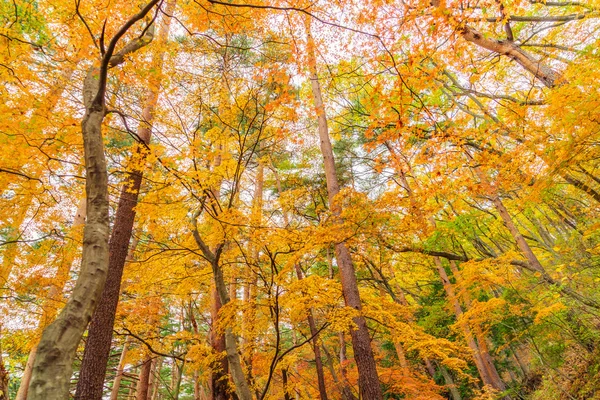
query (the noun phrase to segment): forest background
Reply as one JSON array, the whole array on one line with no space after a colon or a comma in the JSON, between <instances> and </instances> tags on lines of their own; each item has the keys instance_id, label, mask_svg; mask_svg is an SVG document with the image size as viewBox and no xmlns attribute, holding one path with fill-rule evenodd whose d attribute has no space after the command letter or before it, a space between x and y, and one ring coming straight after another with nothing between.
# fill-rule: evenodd
<instances>
[{"instance_id":1,"label":"forest background","mask_svg":"<svg viewBox=\"0 0 600 400\"><path fill-rule=\"evenodd\" d=\"M600 106L599 1L520 0L254 1L181 0L121 1L0 0L0 399L329 399L600 399L600 174Z\"/></svg>"}]
</instances>

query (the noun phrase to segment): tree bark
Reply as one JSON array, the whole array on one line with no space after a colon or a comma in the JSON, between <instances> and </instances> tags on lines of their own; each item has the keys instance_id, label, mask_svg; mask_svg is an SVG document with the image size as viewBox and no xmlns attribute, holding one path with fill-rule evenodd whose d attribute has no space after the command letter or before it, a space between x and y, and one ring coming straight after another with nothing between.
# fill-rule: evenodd
<instances>
[{"instance_id":1,"label":"tree bark","mask_svg":"<svg viewBox=\"0 0 600 400\"><path fill-rule=\"evenodd\" d=\"M228 304L230 300L230 294L223 275L223 271L220 264L220 257L226 244L225 242L220 243L213 251L205 244L200 235L197 228L197 219L201 210L192 219L193 228L192 233L196 243L205 257L210 262L214 279L216 291L222 306ZM227 327L224 332L225 340L225 347L228 365L235 388L239 400L251 400L252 397L248 381L244 373L241 362L241 358L238 352L238 347L237 340L231 328ZM212 195L212 201L217 202L220 196L220 186L220 182L211 189ZM215 166L219 165L221 161L219 156L215 161Z\"/></svg>"},{"instance_id":2,"label":"tree bark","mask_svg":"<svg viewBox=\"0 0 600 400\"><path fill-rule=\"evenodd\" d=\"M60 306L60 297L64 291L64 287L68 280L69 273L72 267L75 250L73 247L79 244L73 239L63 247L63 256L56 273L53 286L49 289L48 298L42 305L42 314L39 324L38 329L42 331L55 318ZM37 352L38 343L34 343L30 351L17 394L14 400L26 400L32 375L34 362ZM86 199L82 197L70 229L69 237L80 237L81 231L81 226L85 224L86 208Z\"/></svg>"},{"instance_id":3,"label":"tree bark","mask_svg":"<svg viewBox=\"0 0 600 400\"><path fill-rule=\"evenodd\" d=\"M106 370L112 339L114 320L121 290L121 280L127 256L136 213L134 208L137 204L143 173L142 167L134 166L131 172L127 173L121 192L109 245L109 262L106 282L100 303L93 316L88 335L75 396L76 399L101 400ZM150 80L148 95L145 106L142 113L144 121L139 124L137 135L141 142L132 156L131 164L142 165L148 154L146 147L150 143L151 131L151 125L158 96L163 57L163 52L159 52L155 57L150 68L158 71L157 75ZM166 16L159 34L159 45L165 42L168 35L171 18ZM172 0L167 5L166 15L171 15L176 3Z\"/></svg>"},{"instance_id":4,"label":"tree bark","mask_svg":"<svg viewBox=\"0 0 600 400\"><path fill-rule=\"evenodd\" d=\"M453 400L462 400L462 398L451 376L446 368L442 365L440 365L440 370L444 379L446 383L445 387L447 387Z\"/></svg>"},{"instance_id":5,"label":"tree bark","mask_svg":"<svg viewBox=\"0 0 600 400\"><path fill-rule=\"evenodd\" d=\"M1 341L0 343L0 400L9 400L9 395L8 391L9 387L9 376L8 372L5 368L2 356L2 352Z\"/></svg>"},{"instance_id":6,"label":"tree bark","mask_svg":"<svg viewBox=\"0 0 600 400\"><path fill-rule=\"evenodd\" d=\"M463 332L467 344L471 350L478 372L484 384L494 387L494 382L490 377L487 369L485 365L479 348L468 325L464 321L460 325ZM463 312L462 308L455 294L454 289L440 260L439 257L434 257L434 261L437 268L447 295L450 302L453 306L454 311L457 321L462 316Z\"/></svg>"},{"instance_id":7,"label":"tree bark","mask_svg":"<svg viewBox=\"0 0 600 400\"><path fill-rule=\"evenodd\" d=\"M479 324L476 324L474 328L475 330L475 335L481 355L482 360L490 378L493 382L494 387L502 391L506 390L506 386L498 373L487 345L487 340ZM451 260L449 262L451 270L455 278L458 285L462 285L462 278L455 261ZM471 299L467 291L465 291L464 302L467 308L471 308Z\"/></svg>"},{"instance_id":8,"label":"tree bark","mask_svg":"<svg viewBox=\"0 0 600 400\"><path fill-rule=\"evenodd\" d=\"M111 391L110 400L117 400L125 365L125 361L128 350L129 340L129 336L128 336L123 346L123 350L122 351L117 369L117 373L113 382L113 386Z\"/></svg>"},{"instance_id":9,"label":"tree bark","mask_svg":"<svg viewBox=\"0 0 600 400\"><path fill-rule=\"evenodd\" d=\"M108 177L101 128L106 111L104 98L105 94L108 69L124 62L126 54L136 51L150 42L153 29L147 29L145 35L130 42L120 51L115 53L115 47L122 36L138 21L146 16L159 0L152 0L121 27L109 43L98 67L92 67L85 78L83 96L86 110L82 123L86 177L87 219L84 230L81 270L71 297L56 320L45 329L39 344L29 391L29 398L33 400L63 399L68 397L73 360L81 337L95 310L104 288L108 266L108 238L109 230L108 207Z\"/></svg>"},{"instance_id":10,"label":"tree bark","mask_svg":"<svg viewBox=\"0 0 600 400\"><path fill-rule=\"evenodd\" d=\"M226 351L226 341L225 336L222 332L218 332L217 327L219 317L218 314L221 307L221 302L215 287L212 290L212 300L211 315L212 319L210 336L211 338L211 344L213 351L217 357L217 359L212 366L210 385L212 400L228 400L228 366L227 359L222 353Z\"/></svg>"},{"instance_id":11,"label":"tree bark","mask_svg":"<svg viewBox=\"0 0 600 400\"><path fill-rule=\"evenodd\" d=\"M71 297L57 319L45 329L38 347L38 352L35 360L29 394L29 399L62 399L68 396L73 359L80 339L89 321L99 299L104 285L108 263L108 247L107 243L109 227L108 212L108 179L102 139L101 126L105 113L103 101L97 102L88 98L85 115L82 124L86 172L86 194L88 215L84 231L81 271ZM83 89L93 93L98 93L98 68L93 68L89 71Z\"/></svg>"},{"instance_id":12,"label":"tree bark","mask_svg":"<svg viewBox=\"0 0 600 400\"><path fill-rule=\"evenodd\" d=\"M310 27L308 23L306 28L308 40L307 49L311 84L314 102L318 118L318 127L321 151L324 163L330 209L334 217L340 222L341 207L336 197L340 190L335 167L334 155L328 131L328 124L321 93L321 89L317 72L314 44L310 31ZM351 329L352 344L359 375L359 385L361 394L365 399L374 400L384 399L378 376L374 357L370 342L370 337L364 316L361 314L353 319L357 329ZM354 266L352 259L345 242L335 243L335 253L339 268L343 295L346 306L352 307L360 313L362 308Z\"/></svg>"},{"instance_id":13,"label":"tree bark","mask_svg":"<svg viewBox=\"0 0 600 400\"><path fill-rule=\"evenodd\" d=\"M149 384L152 367L152 357L148 356L144 361L140 372L136 392L136 400L148 400Z\"/></svg>"}]
</instances>

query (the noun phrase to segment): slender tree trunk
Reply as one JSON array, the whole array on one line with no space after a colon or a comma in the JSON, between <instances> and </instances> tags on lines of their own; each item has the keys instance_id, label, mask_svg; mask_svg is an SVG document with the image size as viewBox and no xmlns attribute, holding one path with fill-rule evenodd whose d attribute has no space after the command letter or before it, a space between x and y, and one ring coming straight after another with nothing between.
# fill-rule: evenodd
<instances>
[{"instance_id":1,"label":"slender tree trunk","mask_svg":"<svg viewBox=\"0 0 600 400\"><path fill-rule=\"evenodd\" d=\"M144 361L142 365L136 390L136 400L148 400L149 384L152 367L152 362L153 360L151 356L148 356Z\"/></svg>"},{"instance_id":2,"label":"slender tree trunk","mask_svg":"<svg viewBox=\"0 0 600 400\"><path fill-rule=\"evenodd\" d=\"M160 380L161 375L161 371L164 359L162 357L158 357L156 365L154 371L154 383L151 394L151 400L155 400L157 399L160 392L161 378Z\"/></svg>"},{"instance_id":3,"label":"slender tree trunk","mask_svg":"<svg viewBox=\"0 0 600 400\"><path fill-rule=\"evenodd\" d=\"M164 52L160 52L154 58L151 67L159 72L150 81L148 96L142 113L144 121L140 123L137 134L141 142L134 153L130 161L130 165L136 165L126 176L121 192L109 245L109 262L106 283L99 306L95 312L90 326L75 396L76 399L95 400L101 400L106 370L112 339L114 320L121 291L121 280L127 256L135 218L135 207L138 201L139 192L143 175L143 167L139 167L147 157L148 152L145 146L149 145L151 134L151 126L154 116L154 111L158 97L160 77ZM167 39L171 18L167 16L172 14L176 2L172 0L167 3L166 15L159 36L159 46L165 43Z\"/></svg>"},{"instance_id":4,"label":"slender tree trunk","mask_svg":"<svg viewBox=\"0 0 600 400\"><path fill-rule=\"evenodd\" d=\"M478 323L474 327L475 331L475 335L481 355L482 360L490 378L493 382L494 387L502 391L506 390L506 386L498 373L487 345L487 339ZM461 274L455 261L451 260L449 263L452 272L456 280L457 285L462 285L462 279ZM471 307L471 299L467 291L465 289L464 301L465 305L469 310Z\"/></svg>"},{"instance_id":5,"label":"slender tree trunk","mask_svg":"<svg viewBox=\"0 0 600 400\"><path fill-rule=\"evenodd\" d=\"M496 192L496 188L491 188L493 193L491 199L504 224L516 243L518 248L528 261L520 266L522 266L540 275L542 281L549 285L554 286L560 291L566 295L586 305L600 310L600 304L565 285L563 285L553 279L540 262L525 239L519 231L504 204ZM480 168L477 166L473 168L480 181L484 184L489 185L487 178ZM471 160L474 160L469 152L465 151L466 156Z\"/></svg>"},{"instance_id":6,"label":"slender tree trunk","mask_svg":"<svg viewBox=\"0 0 600 400\"><path fill-rule=\"evenodd\" d=\"M230 293L224 278L222 268L220 264L220 259L223 249L226 245L224 242L219 244L213 252L206 244L205 244L200 235L197 228L197 222L199 212L193 218L192 222L193 224L192 234L198 246L204 255L210 262L214 279L216 291L222 306L228 304L230 300ZM250 388L242 367L241 358L238 352L238 347L237 340L230 327L226 327L224 332L225 338L225 347L228 365L235 388L239 400L252 400ZM211 189L213 201L217 202L220 196L220 182ZM219 157L215 161L215 166L219 165L221 161Z\"/></svg>"},{"instance_id":7,"label":"slender tree trunk","mask_svg":"<svg viewBox=\"0 0 600 400\"><path fill-rule=\"evenodd\" d=\"M117 369L117 373L113 382L113 386L111 392L110 400L117 400L121 382L124 370L126 357L128 350L129 342L131 337L128 336L123 346L123 350L122 351Z\"/></svg>"},{"instance_id":8,"label":"slender tree trunk","mask_svg":"<svg viewBox=\"0 0 600 400\"><path fill-rule=\"evenodd\" d=\"M3 361L2 354L3 354L2 347L0 341L0 400L9 400L9 395L8 391L9 387L9 376L8 372L5 368ZM1 335L1 330L0 333Z\"/></svg>"},{"instance_id":9,"label":"slender tree trunk","mask_svg":"<svg viewBox=\"0 0 600 400\"><path fill-rule=\"evenodd\" d=\"M240 400L251 400L252 396L241 364L241 360L237 348L237 340L231 328L227 327L225 330L225 343L227 358L233 381L236 387L236 391ZM223 306L229 303L230 300L228 291L223 276L221 268L217 263L212 263L214 277L217 291L220 299Z\"/></svg>"},{"instance_id":10,"label":"slender tree trunk","mask_svg":"<svg viewBox=\"0 0 600 400\"><path fill-rule=\"evenodd\" d=\"M446 383L445 387L447 387L453 400L462 400L462 398L450 374L446 368L442 365L440 365L440 370L444 379Z\"/></svg>"},{"instance_id":11,"label":"slender tree trunk","mask_svg":"<svg viewBox=\"0 0 600 400\"><path fill-rule=\"evenodd\" d=\"M341 212L339 201L336 197L340 190L335 167L334 155L328 132L328 124L321 93L321 89L317 72L314 44L310 31L310 26L308 22L306 27L308 40L307 50L311 84L315 107L318 117L318 128L321 148L324 164L330 208L333 216L339 220ZM351 334L355 360L358 368L360 392L365 399L374 400L384 399L377 373L375 360L370 341L370 337L364 316L361 314L353 319L357 329L352 329ZM352 259L345 242L335 243L335 253L339 268L343 295L346 306L352 307L360 313L362 308L354 266Z\"/></svg>"},{"instance_id":12,"label":"slender tree trunk","mask_svg":"<svg viewBox=\"0 0 600 400\"><path fill-rule=\"evenodd\" d=\"M149 381L148 394L147 396L148 400L152 400L155 389L157 385L157 375L156 370L160 360L158 359L160 358L156 357L152 359L151 371Z\"/></svg>"},{"instance_id":13,"label":"slender tree trunk","mask_svg":"<svg viewBox=\"0 0 600 400\"><path fill-rule=\"evenodd\" d=\"M288 380L287 369L283 368L282 367L281 373L282 371L282 381L284 396L284 400L291 400L291 396L289 395L288 386Z\"/></svg>"},{"instance_id":14,"label":"slender tree trunk","mask_svg":"<svg viewBox=\"0 0 600 400\"><path fill-rule=\"evenodd\" d=\"M218 331L217 326L219 318L218 314L221 307L221 302L215 287L212 290L212 300L211 315L212 319L211 328L211 346L217 358L212 367L210 382L212 400L226 400L228 397L228 365L227 358L222 356L226 349L226 344L225 335L221 332Z\"/></svg>"},{"instance_id":15,"label":"slender tree trunk","mask_svg":"<svg viewBox=\"0 0 600 400\"><path fill-rule=\"evenodd\" d=\"M341 382L336 373L333 363L333 358L325 346L323 344L322 348L325 355L326 365L330 372L333 380L336 386L340 392L342 400L356 400L356 398L352 392L352 390L349 386L345 376L343 377L343 381Z\"/></svg>"}]
</instances>

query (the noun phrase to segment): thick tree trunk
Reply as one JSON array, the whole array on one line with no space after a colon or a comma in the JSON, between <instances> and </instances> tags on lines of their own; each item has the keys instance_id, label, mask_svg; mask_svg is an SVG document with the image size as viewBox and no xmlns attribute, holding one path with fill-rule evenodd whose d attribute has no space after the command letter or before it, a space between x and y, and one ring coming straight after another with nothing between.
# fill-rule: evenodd
<instances>
[{"instance_id":1,"label":"thick tree trunk","mask_svg":"<svg viewBox=\"0 0 600 400\"><path fill-rule=\"evenodd\" d=\"M308 47L308 59L313 97L318 119L318 127L321 151L323 157L329 200L329 205L333 216L339 220L341 212L339 201L336 197L340 190L335 167L334 156L329 136L327 119L322 98L321 89L317 73L314 43L310 31L311 26L307 25ZM359 374L359 385L361 394L365 399L374 400L382 399L383 395L379 381L374 357L370 342L370 337L364 316L361 314L352 320L356 325L356 329L351 330L352 343ZM344 300L346 305L355 309L360 313L362 306L353 262L345 242L335 243L335 253L339 268Z\"/></svg>"},{"instance_id":2,"label":"thick tree trunk","mask_svg":"<svg viewBox=\"0 0 600 400\"><path fill-rule=\"evenodd\" d=\"M29 398L34 400L41 399L62 399L68 396L73 360L80 339L95 309L105 282L108 265L108 247L107 243L109 227L108 212L108 179L102 139L101 126L105 113L103 103L88 103L82 126L86 171L87 220L84 231L84 241L81 270L71 297L56 320L46 328L41 339L34 365L33 374L29 390ZM88 74L84 88L94 93L98 92L98 68L92 68Z\"/></svg>"},{"instance_id":3,"label":"thick tree trunk","mask_svg":"<svg viewBox=\"0 0 600 400\"><path fill-rule=\"evenodd\" d=\"M133 155L130 164L135 166L126 176L121 192L109 244L109 262L106 282L100 303L94 314L89 330L76 391L75 398L83 400L101 400L106 370L112 339L114 320L121 291L121 280L127 256L135 218L135 208L137 204L143 173L142 165L148 154L146 147L150 143L151 131L151 125L158 96L160 77L162 66L163 52L156 55L150 67L158 71L157 75L151 81L147 99L142 114L144 121L139 124L137 135L141 141ZM165 42L168 34L171 18L166 16L159 36L159 45ZM167 4L166 15L171 15L175 4L174 0Z\"/></svg>"}]
</instances>

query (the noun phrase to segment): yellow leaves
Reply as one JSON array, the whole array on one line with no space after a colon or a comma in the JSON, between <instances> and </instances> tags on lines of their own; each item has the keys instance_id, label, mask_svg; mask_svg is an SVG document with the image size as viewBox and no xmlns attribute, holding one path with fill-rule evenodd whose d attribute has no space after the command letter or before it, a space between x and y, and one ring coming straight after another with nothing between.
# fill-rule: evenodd
<instances>
[{"instance_id":1,"label":"yellow leaves","mask_svg":"<svg viewBox=\"0 0 600 400\"><path fill-rule=\"evenodd\" d=\"M353 320L353 318L357 317L360 313L356 310L350 307L342 307L338 308L335 308L329 312L327 316L327 320L330 324L330 329L335 332L348 332L351 330L356 330L357 328Z\"/></svg>"},{"instance_id":2,"label":"yellow leaves","mask_svg":"<svg viewBox=\"0 0 600 400\"><path fill-rule=\"evenodd\" d=\"M339 306L341 298L341 286L339 282L315 275L310 275L303 279L294 281L289 283L286 291L280 300L281 306L287 311L292 322L297 323L304 322L308 314L311 309L320 310L327 312L333 308L328 314L332 320L344 319L344 313L340 314L334 309Z\"/></svg>"},{"instance_id":3,"label":"yellow leaves","mask_svg":"<svg viewBox=\"0 0 600 400\"><path fill-rule=\"evenodd\" d=\"M508 309L508 305L505 299L493 297L486 301L473 300L470 305L470 306L458 319L455 328L458 332L460 330L459 325L466 323L473 327L484 327L491 326L501 321L506 317Z\"/></svg>"},{"instance_id":4,"label":"yellow leaves","mask_svg":"<svg viewBox=\"0 0 600 400\"><path fill-rule=\"evenodd\" d=\"M534 320L534 324L538 324L548 317L553 316L557 313L562 311L566 309L566 306L562 302L558 301L547 306L540 304L539 307L535 307L534 309L537 313Z\"/></svg>"}]
</instances>

